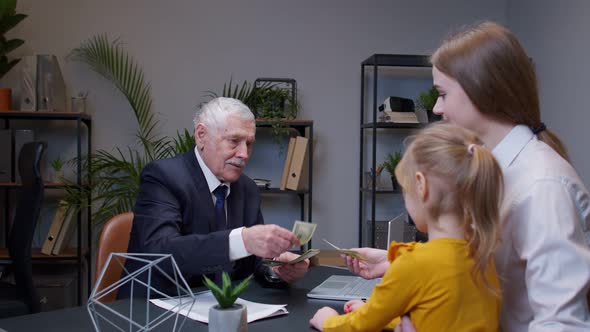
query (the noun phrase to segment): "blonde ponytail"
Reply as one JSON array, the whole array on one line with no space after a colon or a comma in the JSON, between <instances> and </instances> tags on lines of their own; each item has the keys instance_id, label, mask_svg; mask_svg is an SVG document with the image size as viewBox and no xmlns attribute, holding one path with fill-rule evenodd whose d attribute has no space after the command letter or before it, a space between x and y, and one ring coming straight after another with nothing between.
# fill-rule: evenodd
<instances>
[{"instance_id":1,"label":"blonde ponytail","mask_svg":"<svg viewBox=\"0 0 590 332\"><path fill-rule=\"evenodd\" d=\"M463 212L465 232L469 243L471 254L475 262L473 273L476 280L479 276L486 287L494 293L499 295L499 291L485 277L486 269L494 258L494 253L498 246L500 237L499 206L503 189L502 173L500 168L490 151L481 146L476 146L473 151L469 173L464 180L464 185L459 192L459 199L463 201Z\"/></svg>"}]
</instances>

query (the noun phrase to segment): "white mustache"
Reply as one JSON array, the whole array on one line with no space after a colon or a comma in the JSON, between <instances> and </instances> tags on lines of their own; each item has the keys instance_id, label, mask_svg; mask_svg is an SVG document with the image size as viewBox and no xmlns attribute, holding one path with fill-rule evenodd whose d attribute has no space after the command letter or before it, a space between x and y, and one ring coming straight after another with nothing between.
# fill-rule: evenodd
<instances>
[{"instance_id":1,"label":"white mustache","mask_svg":"<svg viewBox=\"0 0 590 332\"><path fill-rule=\"evenodd\" d=\"M228 160L224 163L229 164L239 167L245 167L246 163L246 161L242 159L236 158Z\"/></svg>"}]
</instances>

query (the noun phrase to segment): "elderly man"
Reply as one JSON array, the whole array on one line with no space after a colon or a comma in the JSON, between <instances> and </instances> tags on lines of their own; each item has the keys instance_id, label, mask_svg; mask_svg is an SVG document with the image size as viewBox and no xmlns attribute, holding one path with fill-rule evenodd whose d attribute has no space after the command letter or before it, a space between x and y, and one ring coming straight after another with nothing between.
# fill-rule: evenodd
<instances>
[{"instance_id":1,"label":"elderly man","mask_svg":"<svg viewBox=\"0 0 590 332\"><path fill-rule=\"evenodd\" d=\"M172 254L182 273L192 286L198 285L204 275L218 279L221 271L230 271L233 279L243 278L263 267L259 258L275 258L282 261L288 261L298 256L286 250L295 245L301 245L293 233L276 225L264 225L260 207L260 193L254 182L241 173L250 157L255 137L255 119L248 107L238 100L220 97L212 100L200 108L194 119L195 128L194 133L196 146L193 150L175 157L150 163L142 170L140 190L134 209L134 218L128 252L147 253L168 253ZM308 260L296 264L274 267L274 272L284 281L291 282L303 276L307 270L309 264ZM169 289L173 283L155 274L152 278L152 286ZM120 289L120 297L128 296L129 288ZM126 266L133 271L138 268L129 260Z\"/></svg>"}]
</instances>

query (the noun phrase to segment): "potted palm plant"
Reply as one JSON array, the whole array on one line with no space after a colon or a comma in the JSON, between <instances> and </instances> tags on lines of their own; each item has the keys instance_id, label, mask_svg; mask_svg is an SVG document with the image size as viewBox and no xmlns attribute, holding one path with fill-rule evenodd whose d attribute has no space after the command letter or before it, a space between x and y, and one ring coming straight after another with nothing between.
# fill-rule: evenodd
<instances>
[{"instance_id":1,"label":"potted palm plant","mask_svg":"<svg viewBox=\"0 0 590 332\"><path fill-rule=\"evenodd\" d=\"M24 41L20 39L7 39L5 35L11 29L21 22L27 15L16 13L17 0L2 0L0 3L0 79L18 63L21 59L15 59L9 60L6 55L22 45ZM11 89L0 87L0 110L11 110Z\"/></svg>"},{"instance_id":2,"label":"potted palm plant","mask_svg":"<svg viewBox=\"0 0 590 332\"><path fill-rule=\"evenodd\" d=\"M114 215L131 211L139 190L141 170L147 163L188 151L194 143L193 135L187 130L177 132L176 137L170 137L159 134L159 120L152 108L151 86L145 77L142 69L131 55L124 49L123 44L119 39L112 40L105 34L93 36L71 51L68 57L69 60L82 62L88 64L92 70L113 83L123 96L127 99L137 121L137 146L116 147L115 151L100 149L84 159L81 166L84 185L80 187L75 181L65 180L70 186L64 187L67 193L64 199L67 203L69 211L77 212L88 208L88 204L92 201L92 222L97 229L93 234L101 234L100 229L104 223ZM72 169L77 170L77 165L73 165Z\"/></svg>"},{"instance_id":3,"label":"potted palm plant","mask_svg":"<svg viewBox=\"0 0 590 332\"><path fill-rule=\"evenodd\" d=\"M211 307L209 311L209 332L247 332L247 310L244 305L235 303L238 297L249 285L252 275L240 282L236 287L232 287L230 278L227 272L222 272L222 288L218 287L215 283L205 276L203 278L205 286L210 289L216 299L218 304Z\"/></svg>"}]
</instances>

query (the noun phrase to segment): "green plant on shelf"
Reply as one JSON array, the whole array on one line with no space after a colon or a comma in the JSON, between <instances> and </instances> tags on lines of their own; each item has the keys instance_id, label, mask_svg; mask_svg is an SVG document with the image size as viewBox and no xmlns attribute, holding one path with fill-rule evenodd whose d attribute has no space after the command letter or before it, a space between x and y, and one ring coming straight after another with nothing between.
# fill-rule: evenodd
<instances>
[{"instance_id":1,"label":"green plant on shelf","mask_svg":"<svg viewBox=\"0 0 590 332\"><path fill-rule=\"evenodd\" d=\"M217 286L214 282L205 276L203 276L204 285L210 290L216 299L218 303L221 308L231 308L241 293L248 287L253 275L251 275L242 281L236 286L232 287L230 278L228 273L224 271L222 274L222 287Z\"/></svg>"},{"instance_id":2,"label":"green plant on shelf","mask_svg":"<svg viewBox=\"0 0 590 332\"><path fill-rule=\"evenodd\" d=\"M388 153L385 158L384 162L381 164L386 171L391 174L392 188L395 191L399 190L399 184L395 176L395 169L401 160L403 156L402 152L400 151L396 151L392 154L393 153Z\"/></svg>"},{"instance_id":3,"label":"green plant on shelf","mask_svg":"<svg viewBox=\"0 0 590 332\"><path fill-rule=\"evenodd\" d=\"M283 121L296 119L299 109L299 103L293 96L290 90L280 86L278 83L268 82L264 82L257 86L245 80L241 85L237 83L234 85L232 78L228 83L224 83L221 94L211 91L207 91L206 97L211 98L215 98L219 96L233 98L240 100L251 109L257 119L270 122L271 132L275 142L280 147L280 154L284 149L284 138L289 136L289 126Z\"/></svg>"},{"instance_id":4,"label":"green plant on shelf","mask_svg":"<svg viewBox=\"0 0 590 332\"><path fill-rule=\"evenodd\" d=\"M401 160L403 155L401 151L396 151L392 154L393 153L388 153L386 156L384 162L379 166L382 166L385 170L391 174L391 176L395 176L395 169Z\"/></svg>"},{"instance_id":5,"label":"green plant on shelf","mask_svg":"<svg viewBox=\"0 0 590 332\"><path fill-rule=\"evenodd\" d=\"M57 172L61 171L65 162L59 157L51 161L51 166L53 170Z\"/></svg>"},{"instance_id":6,"label":"green plant on shelf","mask_svg":"<svg viewBox=\"0 0 590 332\"><path fill-rule=\"evenodd\" d=\"M425 111L432 111L434 106L436 103L438 96L438 91L433 87L428 90L420 93L416 99L415 102L418 109L421 109Z\"/></svg>"}]
</instances>

